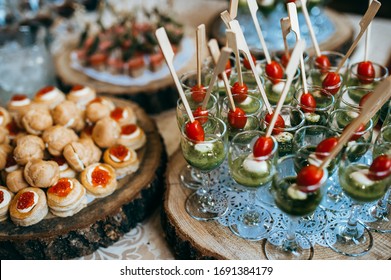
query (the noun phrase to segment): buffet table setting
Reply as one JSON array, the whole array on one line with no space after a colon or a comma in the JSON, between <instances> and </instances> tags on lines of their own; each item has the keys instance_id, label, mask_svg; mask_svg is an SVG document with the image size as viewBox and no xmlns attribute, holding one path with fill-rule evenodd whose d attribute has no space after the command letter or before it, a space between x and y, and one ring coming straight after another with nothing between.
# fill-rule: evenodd
<instances>
[{"instance_id":1,"label":"buffet table setting","mask_svg":"<svg viewBox=\"0 0 391 280\"><path fill-rule=\"evenodd\" d=\"M366 14L343 14L329 8L321 1L308 0L286 1L239 0L187 1L106 1L52 1L34 6L28 1L3 1L0 6L7 16L0 20L1 32L0 45L0 259L145 260L211 259L228 260L391 260L391 78L391 39L383 35L388 32L391 20L375 16L382 3L370 0Z\"/></svg>"}]
</instances>

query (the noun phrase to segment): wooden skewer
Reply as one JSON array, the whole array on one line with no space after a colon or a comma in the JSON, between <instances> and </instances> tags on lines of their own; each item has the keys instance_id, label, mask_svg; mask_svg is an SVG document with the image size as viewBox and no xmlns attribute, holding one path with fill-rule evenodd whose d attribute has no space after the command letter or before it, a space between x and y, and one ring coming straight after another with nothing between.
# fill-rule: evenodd
<instances>
[{"instance_id":1,"label":"wooden skewer","mask_svg":"<svg viewBox=\"0 0 391 280\"><path fill-rule=\"evenodd\" d=\"M228 43L228 47L232 49L234 53L235 57L237 74L238 74L238 81L241 87L243 84L243 78L241 66L239 49L238 49L237 45L237 41L235 32L229 29L226 32L227 39Z\"/></svg>"},{"instance_id":2,"label":"wooden skewer","mask_svg":"<svg viewBox=\"0 0 391 280\"><path fill-rule=\"evenodd\" d=\"M221 73L223 79L226 91L231 109L234 111L236 110L236 107L233 99L231 90L229 82L227 75L225 71L223 71L222 74ZM220 51L217 40L215 39L211 39L208 44L210 51L211 54L215 64L217 64L220 56Z\"/></svg>"},{"instance_id":3,"label":"wooden skewer","mask_svg":"<svg viewBox=\"0 0 391 280\"><path fill-rule=\"evenodd\" d=\"M369 53L370 40L371 34L371 29L372 23L370 23L367 29L366 34L365 42L365 46L364 61L368 61ZM369 5L371 4L372 0L369 0Z\"/></svg>"},{"instance_id":4,"label":"wooden skewer","mask_svg":"<svg viewBox=\"0 0 391 280\"><path fill-rule=\"evenodd\" d=\"M225 71L225 67L231 53L232 53L232 49L231 49L227 47L223 47L219 58L215 68L211 79L204 99L202 105L202 110L205 110L210 97L210 95L213 89L218 76L220 74Z\"/></svg>"},{"instance_id":5,"label":"wooden skewer","mask_svg":"<svg viewBox=\"0 0 391 280\"><path fill-rule=\"evenodd\" d=\"M379 84L371 95L368 99L366 103L369 106L364 106L361 111L359 116L351 122L351 123L343 132L339 138L337 145L321 163L320 168L326 168L330 162L340 151L343 147L349 140L356 131L360 125L368 122L380 109L391 97L391 77L388 77Z\"/></svg>"},{"instance_id":6,"label":"wooden skewer","mask_svg":"<svg viewBox=\"0 0 391 280\"><path fill-rule=\"evenodd\" d=\"M248 46L246 42L241 28L238 21L237 20L233 20L229 22L229 27L235 32L236 36L238 49L242 52L249 62L252 71L257 84L258 89L260 90L261 96L268 112L270 114L272 113L272 109L269 102L265 91L254 64L254 62L252 59Z\"/></svg>"},{"instance_id":7,"label":"wooden skewer","mask_svg":"<svg viewBox=\"0 0 391 280\"><path fill-rule=\"evenodd\" d=\"M194 117L191 109L187 100L179 79L173 65L174 52L173 51L171 45L164 27L161 27L156 30L155 34L159 43L159 45L165 58L166 62L174 81L187 114L189 116L190 122L194 122Z\"/></svg>"},{"instance_id":8,"label":"wooden skewer","mask_svg":"<svg viewBox=\"0 0 391 280\"><path fill-rule=\"evenodd\" d=\"M229 13L231 18L231 19L235 19L237 15L239 0L231 0L230 3Z\"/></svg>"},{"instance_id":9,"label":"wooden skewer","mask_svg":"<svg viewBox=\"0 0 391 280\"><path fill-rule=\"evenodd\" d=\"M227 28L230 28L229 23L229 22L233 20L231 17L230 13L226 10L224 11L220 14L220 15Z\"/></svg>"},{"instance_id":10,"label":"wooden skewer","mask_svg":"<svg viewBox=\"0 0 391 280\"><path fill-rule=\"evenodd\" d=\"M316 55L318 58L321 54L320 49L311 23L307 7L307 0L300 0L304 17L309 30L310 35L312 40Z\"/></svg>"},{"instance_id":11,"label":"wooden skewer","mask_svg":"<svg viewBox=\"0 0 391 280\"><path fill-rule=\"evenodd\" d=\"M247 0L247 2L252 18L255 28L263 49L267 64L269 64L271 63L271 59L270 54L267 48L266 42L265 42L259 22L257 17L258 5L256 1L257 0Z\"/></svg>"},{"instance_id":12,"label":"wooden skewer","mask_svg":"<svg viewBox=\"0 0 391 280\"><path fill-rule=\"evenodd\" d=\"M197 27L196 34L197 54L197 85L200 86L201 86L201 75L202 61L203 47L205 44L205 26L206 25L202 24Z\"/></svg>"},{"instance_id":13,"label":"wooden skewer","mask_svg":"<svg viewBox=\"0 0 391 280\"><path fill-rule=\"evenodd\" d=\"M300 58L305 48L305 41L303 40L298 40L294 49L292 53L292 56L290 60L286 69L287 80L284 87L283 91L280 97L274 112L266 133L266 137L270 137L271 135L279 114L286 98L287 94L289 90L298 66Z\"/></svg>"},{"instance_id":14,"label":"wooden skewer","mask_svg":"<svg viewBox=\"0 0 391 280\"><path fill-rule=\"evenodd\" d=\"M285 54L288 58L289 54L289 46L287 40L287 36L290 32L291 30L290 21L289 17L285 17L280 19L280 22L282 33L284 45Z\"/></svg>"},{"instance_id":15,"label":"wooden skewer","mask_svg":"<svg viewBox=\"0 0 391 280\"><path fill-rule=\"evenodd\" d=\"M338 73L346 61L350 56L356 47L359 41L365 32L368 26L371 22L379 9L381 5L381 3L376 0L373 0L370 5L360 22L359 24L360 26L360 31L359 33L352 44L350 48L343 58L340 62L335 72Z\"/></svg>"},{"instance_id":16,"label":"wooden skewer","mask_svg":"<svg viewBox=\"0 0 391 280\"><path fill-rule=\"evenodd\" d=\"M287 5L291 28L291 30L295 33L296 37L296 41L301 39L301 37L298 18L297 13L297 8L295 4L296 3L288 3ZM302 80L303 85L304 93L308 93L308 88L306 75L305 71L305 67L303 55L302 53L300 60L300 64ZM298 100L300 100L300 96L298 96Z\"/></svg>"}]
</instances>

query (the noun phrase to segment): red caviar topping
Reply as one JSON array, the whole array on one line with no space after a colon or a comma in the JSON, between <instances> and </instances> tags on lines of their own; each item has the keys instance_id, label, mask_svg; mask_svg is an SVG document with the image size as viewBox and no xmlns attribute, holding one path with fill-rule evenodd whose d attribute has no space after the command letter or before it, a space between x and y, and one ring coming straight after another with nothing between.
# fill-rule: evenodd
<instances>
[{"instance_id":1,"label":"red caviar topping","mask_svg":"<svg viewBox=\"0 0 391 280\"><path fill-rule=\"evenodd\" d=\"M12 154L8 154L7 156L6 163L6 168L17 165L17 163L14 158Z\"/></svg>"},{"instance_id":2,"label":"red caviar topping","mask_svg":"<svg viewBox=\"0 0 391 280\"><path fill-rule=\"evenodd\" d=\"M81 90L85 88L83 85L76 85L72 87L71 91L76 91Z\"/></svg>"},{"instance_id":3,"label":"red caviar topping","mask_svg":"<svg viewBox=\"0 0 391 280\"><path fill-rule=\"evenodd\" d=\"M20 195L17 201L17 209L23 210L24 209L31 207L34 203L34 192L27 191L29 192L25 192Z\"/></svg>"},{"instance_id":4,"label":"red caviar topping","mask_svg":"<svg viewBox=\"0 0 391 280\"><path fill-rule=\"evenodd\" d=\"M121 129L121 134L125 135L129 135L133 133L137 130L137 125L133 124L129 124L129 125L122 126Z\"/></svg>"},{"instance_id":5,"label":"red caviar topping","mask_svg":"<svg viewBox=\"0 0 391 280\"><path fill-rule=\"evenodd\" d=\"M60 166L64 165L66 163L66 159L62 156L57 156L59 157L54 157L53 160L54 161Z\"/></svg>"},{"instance_id":6,"label":"red caviar topping","mask_svg":"<svg viewBox=\"0 0 391 280\"><path fill-rule=\"evenodd\" d=\"M117 145L111 148L110 147L109 153L117 158L122 161L124 161L129 152L128 148L122 145Z\"/></svg>"},{"instance_id":7,"label":"red caviar topping","mask_svg":"<svg viewBox=\"0 0 391 280\"><path fill-rule=\"evenodd\" d=\"M4 193L1 189L0 191L0 202L1 204L4 200Z\"/></svg>"},{"instance_id":8,"label":"red caviar topping","mask_svg":"<svg viewBox=\"0 0 391 280\"><path fill-rule=\"evenodd\" d=\"M38 97L42 96L48 93L54 89L54 86L49 86L45 87L39 90L36 94L37 98Z\"/></svg>"},{"instance_id":9,"label":"red caviar topping","mask_svg":"<svg viewBox=\"0 0 391 280\"><path fill-rule=\"evenodd\" d=\"M48 192L56 195L60 197L64 197L68 195L72 190L73 188L71 183L69 179L65 178L60 178L58 182L53 186L48 189Z\"/></svg>"},{"instance_id":10,"label":"red caviar topping","mask_svg":"<svg viewBox=\"0 0 391 280\"><path fill-rule=\"evenodd\" d=\"M124 109L120 107L116 107L111 113L110 115L112 119L116 120L117 121L118 121L123 118L123 115Z\"/></svg>"},{"instance_id":11,"label":"red caviar topping","mask_svg":"<svg viewBox=\"0 0 391 280\"><path fill-rule=\"evenodd\" d=\"M29 98L25 95L21 94L15 94L17 95L13 95L11 99L11 101L21 101Z\"/></svg>"},{"instance_id":12,"label":"red caviar topping","mask_svg":"<svg viewBox=\"0 0 391 280\"><path fill-rule=\"evenodd\" d=\"M105 187L111 178L111 177L108 171L105 170L100 168L98 165L97 167L95 167L91 175L92 181L93 186L97 186L101 185L101 186Z\"/></svg>"}]
</instances>

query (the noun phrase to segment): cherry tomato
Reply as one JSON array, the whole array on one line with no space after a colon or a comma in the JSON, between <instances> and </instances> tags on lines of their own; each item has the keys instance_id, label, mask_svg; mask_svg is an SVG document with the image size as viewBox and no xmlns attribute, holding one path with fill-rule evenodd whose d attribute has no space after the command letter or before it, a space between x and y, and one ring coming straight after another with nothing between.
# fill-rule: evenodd
<instances>
[{"instance_id":1,"label":"cherry tomato","mask_svg":"<svg viewBox=\"0 0 391 280\"><path fill-rule=\"evenodd\" d=\"M331 137L325 139L318 144L315 151L317 154L317 158L322 159L326 157L327 156L326 154L331 152L336 145L338 144L338 140L340 140L336 137Z\"/></svg>"},{"instance_id":2,"label":"cherry tomato","mask_svg":"<svg viewBox=\"0 0 391 280\"><path fill-rule=\"evenodd\" d=\"M322 73L323 73L327 72L331 64L328 57L325 55L319 55L315 60L316 64L315 62L316 67L320 69Z\"/></svg>"},{"instance_id":3,"label":"cherry tomato","mask_svg":"<svg viewBox=\"0 0 391 280\"><path fill-rule=\"evenodd\" d=\"M306 192L313 192L320 188L319 182L320 182L322 178L324 173L322 169L314 165L308 165L301 169L301 171L297 174L297 178L296 181L301 191Z\"/></svg>"},{"instance_id":4,"label":"cherry tomato","mask_svg":"<svg viewBox=\"0 0 391 280\"><path fill-rule=\"evenodd\" d=\"M253 153L254 157L260 157L269 155L273 150L274 146L274 143L271 137L261 136L256 140L256 141L253 147Z\"/></svg>"},{"instance_id":5,"label":"cherry tomato","mask_svg":"<svg viewBox=\"0 0 391 280\"><path fill-rule=\"evenodd\" d=\"M290 58L290 54L288 53L289 54L284 53L281 57L281 60L280 58L282 66L286 68L289 62Z\"/></svg>"},{"instance_id":6,"label":"cherry tomato","mask_svg":"<svg viewBox=\"0 0 391 280\"><path fill-rule=\"evenodd\" d=\"M233 97L235 101L235 102L240 103L244 101L247 97L248 92L248 88L246 84L240 85L239 82L235 82L233 86L232 87L231 91L234 96Z\"/></svg>"},{"instance_id":7,"label":"cherry tomato","mask_svg":"<svg viewBox=\"0 0 391 280\"><path fill-rule=\"evenodd\" d=\"M208 119L208 112L207 110L203 110L201 106L200 106L196 108L197 109L193 111L193 116L196 117L203 117L201 118L196 119L202 124L206 123Z\"/></svg>"},{"instance_id":8,"label":"cherry tomato","mask_svg":"<svg viewBox=\"0 0 391 280\"><path fill-rule=\"evenodd\" d=\"M372 62L368 61L362 61L364 62L360 62L357 67L357 75L360 82L364 84L368 84L372 83L375 77L375 70L373 65Z\"/></svg>"},{"instance_id":9,"label":"cherry tomato","mask_svg":"<svg viewBox=\"0 0 391 280\"><path fill-rule=\"evenodd\" d=\"M278 62L274 61L271 61L271 63L266 65L265 70L266 73L272 82L274 84L278 83L283 77L283 70L281 66Z\"/></svg>"},{"instance_id":10,"label":"cherry tomato","mask_svg":"<svg viewBox=\"0 0 391 280\"><path fill-rule=\"evenodd\" d=\"M230 75L232 71L232 68L230 60L228 60L225 67L225 72L228 79L230 78ZM220 75L219 73L218 77L221 81L223 78L221 74Z\"/></svg>"},{"instance_id":11,"label":"cherry tomato","mask_svg":"<svg viewBox=\"0 0 391 280\"><path fill-rule=\"evenodd\" d=\"M243 60L243 65L246 69L251 70L251 66L249 60L245 57ZM254 63L255 66L256 60L256 59L251 53L251 57Z\"/></svg>"},{"instance_id":12,"label":"cherry tomato","mask_svg":"<svg viewBox=\"0 0 391 280\"><path fill-rule=\"evenodd\" d=\"M314 97L311 93L303 93L300 99L301 108L304 112L309 113L311 113L315 111L317 105L316 101Z\"/></svg>"},{"instance_id":13,"label":"cherry tomato","mask_svg":"<svg viewBox=\"0 0 391 280\"><path fill-rule=\"evenodd\" d=\"M272 134L275 135L276 135L282 132L285 127L285 122L281 115L279 114L276 121L275 125L272 131ZM274 113L270 114L269 113L265 115L265 122L268 124L270 124Z\"/></svg>"},{"instance_id":14,"label":"cherry tomato","mask_svg":"<svg viewBox=\"0 0 391 280\"><path fill-rule=\"evenodd\" d=\"M245 126L247 122L247 118L246 114L241 108L237 107L236 107L235 111L233 111L230 109L228 113L228 122L231 127L238 129L243 129Z\"/></svg>"},{"instance_id":15,"label":"cherry tomato","mask_svg":"<svg viewBox=\"0 0 391 280\"><path fill-rule=\"evenodd\" d=\"M205 135L204 130L201 124L198 120L194 120L193 122L187 122L185 127L185 131L188 138L194 141L204 141L205 139Z\"/></svg>"},{"instance_id":16,"label":"cherry tomato","mask_svg":"<svg viewBox=\"0 0 391 280\"><path fill-rule=\"evenodd\" d=\"M335 94L339 91L340 87L341 80L339 74L334 72L328 72L327 76L325 78L322 83L322 87L334 95Z\"/></svg>"},{"instance_id":17,"label":"cherry tomato","mask_svg":"<svg viewBox=\"0 0 391 280\"><path fill-rule=\"evenodd\" d=\"M372 92L370 92L361 97L359 104L360 107L363 107L365 104L367 100L372 94Z\"/></svg>"},{"instance_id":18,"label":"cherry tomato","mask_svg":"<svg viewBox=\"0 0 391 280\"><path fill-rule=\"evenodd\" d=\"M349 140L350 141L355 141L359 139L363 134L362 132L365 131L365 126L364 124L360 124L360 125L356 131L351 137ZM350 125L349 123L344 129L344 132Z\"/></svg>"},{"instance_id":19,"label":"cherry tomato","mask_svg":"<svg viewBox=\"0 0 391 280\"><path fill-rule=\"evenodd\" d=\"M198 103L202 102L206 94L206 90L204 86L202 85L194 85L191 89L191 96L194 101Z\"/></svg>"},{"instance_id":20,"label":"cherry tomato","mask_svg":"<svg viewBox=\"0 0 391 280\"><path fill-rule=\"evenodd\" d=\"M368 177L373 180L381 180L386 178L391 175L391 156L387 155L381 155L376 158L373 161L369 169L370 173L369 173Z\"/></svg>"}]
</instances>

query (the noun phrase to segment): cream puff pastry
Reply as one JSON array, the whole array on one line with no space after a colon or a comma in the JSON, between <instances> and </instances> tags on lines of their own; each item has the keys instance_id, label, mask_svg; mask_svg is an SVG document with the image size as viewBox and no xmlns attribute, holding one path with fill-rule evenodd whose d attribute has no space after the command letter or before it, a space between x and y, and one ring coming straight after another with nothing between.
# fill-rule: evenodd
<instances>
[{"instance_id":1,"label":"cream puff pastry","mask_svg":"<svg viewBox=\"0 0 391 280\"><path fill-rule=\"evenodd\" d=\"M22 125L28 133L36 135L40 135L45 130L53 125L53 120L51 115L48 109L42 107L38 107L34 108L34 107L28 110L23 116L21 120Z\"/></svg>"},{"instance_id":2,"label":"cream puff pastry","mask_svg":"<svg viewBox=\"0 0 391 280\"><path fill-rule=\"evenodd\" d=\"M121 133L118 140L118 143L133 149L136 150L140 148L145 144L146 140L146 136L143 130L138 125L134 124L129 124L121 127Z\"/></svg>"},{"instance_id":3,"label":"cream puff pastry","mask_svg":"<svg viewBox=\"0 0 391 280\"><path fill-rule=\"evenodd\" d=\"M115 169L117 179L120 179L127 175L131 174L137 171L139 167L139 160L136 152L132 149L122 145L116 145L109 148L105 151L103 159L105 163L109 164L111 166Z\"/></svg>"},{"instance_id":4,"label":"cream puff pastry","mask_svg":"<svg viewBox=\"0 0 391 280\"><path fill-rule=\"evenodd\" d=\"M8 104L7 103L7 108L10 114L19 126L20 124L20 120L24 113L28 110L32 103L30 99L25 95L18 95L20 94L12 96Z\"/></svg>"},{"instance_id":5,"label":"cream puff pastry","mask_svg":"<svg viewBox=\"0 0 391 280\"><path fill-rule=\"evenodd\" d=\"M6 175L6 185L9 189L11 191L15 193L25 188L29 187L29 185L26 181L24 177L24 173L23 169L19 168L15 170L10 172Z\"/></svg>"},{"instance_id":6,"label":"cream puff pastry","mask_svg":"<svg viewBox=\"0 0 391 280\"><path fill-rule=\"evenodd\" d=\"M17 193L12 200L9 211L11 219L16 225L21 226L29 226L37 223L41 221L48 213L48 209L45 192L41 190L42 189L29 187L22 190Z\"/></svg>"},{"instance_id":7,"label":"cream puff pastry","mask_svg":"<svg viewBox=\"0 0 391 280\"><path fill-rule=\"evenodd\" d=\"M0 144L0 170L4 169L6 167L8 156L11 155L12 157L12 152L13 148L10 145L6 144Z\"/></svg>"},{"instance_id":8,"label":"cream puff pastry","mask_svg":"<svg viewBox=\"0 0 391 280\"><path fill-rule=\"evenodd\" d=\"M68 94L67 97L68 100L72 101L77 104L80 108L85 109L86 105L91 101L96 98L96 94L95 90L87 86L79 85L75 85Z\"/></svg>"},{"instance_id":9,"label":"cream puff pastry","mask_svg":"<svg viewBox=\"0 0 391 280\"><path fill-rule=\"evenodd\" d=\"M82 209L87 206L86 190L79 182L79 181L73 178L61 178L54 186L50 187L47 191L47 200L49 208L52 214L62 217L66 217L74 215Z\"/></svg>"},{"instance_id":10,"label":"cream puff pastry","mask_svg":"<svg viewBox=\"0 0 391 280\"><path fill-rule=\"evenodd\" d=\"M90 160L92 156L92 150L88 147L87 147L82 143L78 141L74 141L66 145L63 152L63 155L69 165L75 170L79 172L83 171L89 164Z\"/></svg>"},{"instance_id":11,"label":"cream puff pastry","mask_svg":"<svg viewBox=\"0 0 391 280\"><path fill-rule=\"evenodd\" d=\"M75 129L73 130L79 131L83 129L84 125L83 115L81 110L80 109L74 102L67 100L56 106L52 111L52 115L54 123L65 127Z\"/></svg>"},{"instance_id":12,"label":"cream puff pastry","mask_svg":"<svg viewBox=\"0 0 391 280\"><path fill-rule=\"evenodd\" d=\"M5 127L9 122L10 124L11 118L11 117L9 113L5 108L1 107L0 108L0 127Z\"/></svg>"},{"instance_id":13,"label":"cream puff pastry","mask_svg":"<svg viewBox=\"0 0 391 280\"><path fill-rule=\"evenodd\" d=\"M108 117L107 117L98 121L95 125L92 132L92 138L97 145L101 148L106 148L115 145L118 140L120 133L120 128L117 122L114 120Z\"/></svg>"},{"instance_id":14,"label":"cream puff pastry","mask_svg":"<svg viewBox=\"0 0 391 280\"><path fill-rule=\"evenodd\" d=\"M56 126L51 127L44 131L43 135L42 136L43 141L46 143L49 153L54 156L58 156L62 155L63 150L66 145L74 141L78 141L78 137L76 134L73 130L59 125L54 125Z\"/></svg>"},{"instance_id":15,"label":"cream puff pastry","mask_svg":"<svg viewBox=\"0 0 391 280\"><path fill-rule=\"evenodd\" d=\"M37 159L42 159L44 155L44 151L45 147L44 143L40 137L32 135L24 135L16 139L16 146L13 152L14 158L16 162L20 165L26 165L30 161Z\"/></svg>"},{"instance_id":16,"label":"cream puff pastry","mask_svg":"<svg viewBox=\"0 0 391 280\"><path fill-rule=\"evenodd\" d=\"M87 122L94 123L95 123L101 119L110 116L111 111L115 108L115 106L111 101L106 98L102 97L97 97L88 104L86 108L85 114Z\"/></svg>"},{"instance_id":17,"label":"cream puff pastry","mask_svg":"<svg viewBox=\"0 0 391 280\"><path fill-rule=\"evenodd\" d=\"M0 186L0 223L8 218L9 208L12 200L14 196L14 194L6 188L2 186Z\"/></svg>"},{"instance_id":18,"label":"cream puff pastry","mask_svg":"<svg viewBox=\"0 0 391 280\"><path fill-rule=\"evenodd\" d=\"M65 100L65 94L57 88L53 86L46 86L38 91L35 95L33 101L37 103L38 104L47 106L50 109L52 109L59 104Z\"/></svg>"},{"instance_id":19,"label":"cream puff pastry","mask_svg":"<svg viewBox=\"0 0 391 280\"><path fill-rule=\"evenodd\" d=\"M8 136L8 130L4 127L0 126L0 144L8 144L10 140Z\"/></svg>"},{"instance_id":20,"label":"cream puff pastry","mask_svg":"<svg viewBox=\"0 0 391 280\"><path fill-rule=\"evenodd\" d=\"M115 171L110 165L101 163L96 163L89 166L80 174L80 178L81 182L90 194L96 197L104 197L109 195L115 191L117 186L117 183Z\"/></svg>"},{"instance_id":21,"label":"cream puff pastry","mask_svg":"<svg viewBox=\"0 0 391 280\"><path fill-rule=\"evenodd\" d=\"M58 164L60 172L60 178L75 178L77 174L75 170L70 167L66 160L63 156L59 156L57 157L53 157L52 160L54 161Z\"/></svg>"},{"instance_id":22,"label":"cream puff pastry","mask_svg":"<svg viewBox=\"0 0 391 280\"><path fill-rule=\"evenodd\" d=\"M54 161L34 160L27 163L24 169L24 177L28 184L33 187L43 188L47 188L56 184L60 176L60 172L58 164Z\"/></svg>"},{"instance_id":23,"label":"cream puff pastry","mask_svg":"<svg viewBox=\"0 0 391 280\"><path fill-rule=\"evenodd\" d=\"M114 120L121 126L127 124L133 124L137 122L137 119L135 114L132 108L127 106L123 107L119 107L113 108L115 109L110 112L110 117Z\"/></svg>"}]
</instances>

